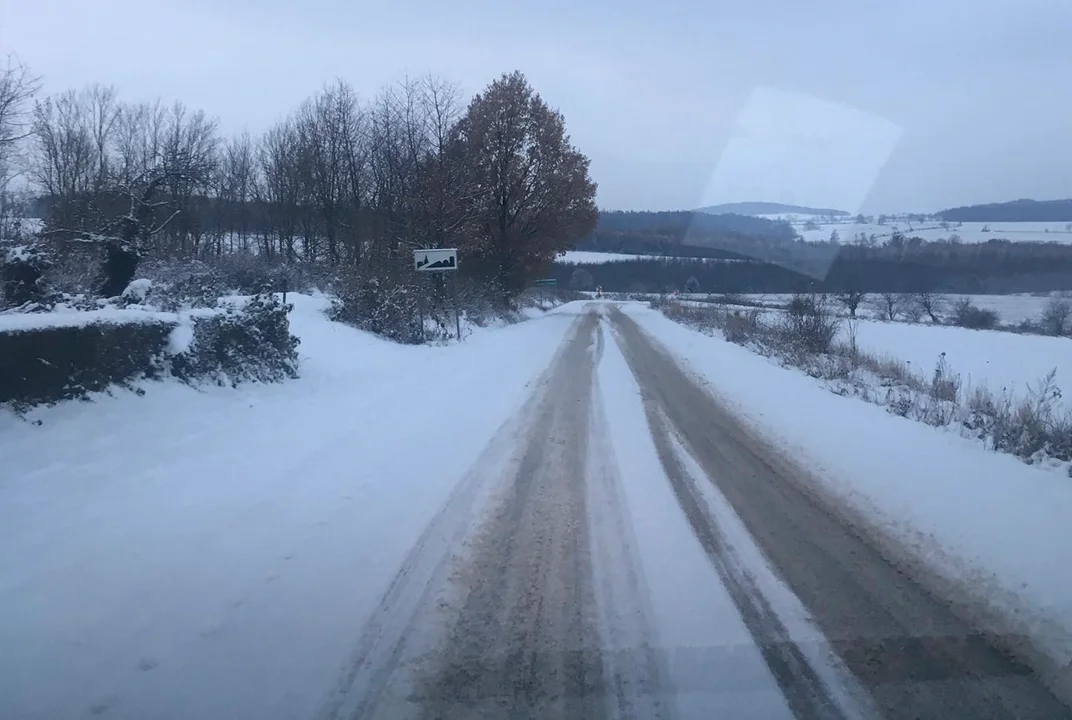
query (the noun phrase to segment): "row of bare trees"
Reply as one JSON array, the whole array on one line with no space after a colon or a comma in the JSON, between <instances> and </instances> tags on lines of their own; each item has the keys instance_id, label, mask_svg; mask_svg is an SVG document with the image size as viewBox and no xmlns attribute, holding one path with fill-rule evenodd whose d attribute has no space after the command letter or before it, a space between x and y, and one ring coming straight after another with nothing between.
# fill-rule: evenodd
<instances>
[{"instance_id":1,"label":"row of bare trees","mask_svg":"<svg viewBox=\"0 0 1072 720\"><path fill-rule=\"evenodd\" d=\"M0 169L16 159L46 209L42 239L58 249L75 242L99 244L106 249L104 295L120 291L146 255L177 261L244 253L267 263L314 263L345 271L354 277L403 278L411 250L420 247L459 247L465 270L507 294L520 289L535 272L594 228L597 216L587 158L571 145L561 114L549 107L518 72L502 76L466 104L457 86L434 77L404 80L365 101L343 80L326 86L261 136L222 137L215 120L180 103L125 103L113 87L100 85L33 100L38 84L24 67L10 65L0 86Z\"/></svg>"}]
</instances>

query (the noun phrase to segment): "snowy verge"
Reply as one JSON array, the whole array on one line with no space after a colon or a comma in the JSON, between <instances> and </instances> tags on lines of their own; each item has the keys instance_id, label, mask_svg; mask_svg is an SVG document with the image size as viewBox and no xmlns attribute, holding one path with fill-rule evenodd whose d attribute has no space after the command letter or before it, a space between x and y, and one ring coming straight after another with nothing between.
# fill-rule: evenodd
<instances>
[{"instance_id":1,"label":"snowy verge","mask_svg":"<svg viewBox=\"0 0 1072 720\"><path fill-rule=\"evenodd\" d=\"M770 311L733 309L680 302L654 301L650 304L672 320L721 337L808 374L839 395L850 395L882 406L892 413L977 439L991 449L1016 455L1030 464L1044 465L1072 475L1072 409L1063 400L1054 366L1030 383L1005 383L999 394L992 392L985 376L981 380L948 363L946 351L939 351L928 374L926 362L915 364L899 356L876 352L862 340L866 320L842 320L815 310L821 306L803 305L800 313L771 316ZM962 360L966 355L955 346L958 337L967 343L979 335L994 336L987 331L916 326L917 332L926 335L928 330L957 330L964 335L945 336L955 342L949 353ZM1006 343L1005 356L1014 357L1031 348L1033 343ZM987 368L989 360L975 356L975 366ZM1026 340L1044 339L1066 344L1063 339L1014 336ZM1026 357L1020 367L1032 367ZM1012 363L1008 362L1004 371L1011 372Z\"/></svg>"},{"instance_id":2,"label":"snowy verge","mask_svg":"<svg viewBox=\"0 0 1072 720\"><path fill-rule=\"evenodd\" d=\"M353 642L415 541L502 423L526 400L574 319L580 305L567 305L538 319L497 330L475 330L467 342L446 347L400 346L326 319L327 299L289 294L291 330L300 337L301 378L287 383L241 385L237 389L143 382L144 398L130 393L28 411L27 421L0 413L0 648L0 717L73 717L106 709L110 718L251 717L313 717L351 651Z\"/></svg>"},{"instance_id":3,"label":"snowy verge","mask_svg":"<svg viewBox=\"0 0 1072 720\"><path fill-rule=\"evenodd\" d=\"M1072 655L1072 574L1066 572L1072 540L1072 485L1066 477L1022 464L1014 457L990 452L974 441L887 413L882 407L830 393L811 378L795 370L780 367L742 347L693 331L635 302L623 307L645 330L685 362L696 375L705 380L710 392L812 471L823 487L869 518L914 555L918 562L970 594L979 610L978 623L1000 624L1003 636L1027 636L1041 653L1036 664L1047 675L1053 688L1069 698L1068 674Z\"/></svg>"}]
</instances>

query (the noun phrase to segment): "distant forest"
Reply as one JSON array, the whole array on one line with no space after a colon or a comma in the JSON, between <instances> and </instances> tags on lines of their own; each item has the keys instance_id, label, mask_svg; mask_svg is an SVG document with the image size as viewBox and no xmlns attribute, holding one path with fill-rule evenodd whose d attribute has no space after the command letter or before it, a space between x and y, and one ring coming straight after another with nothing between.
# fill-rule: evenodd
<instances>
[{"instance_id":1,"label":"distant forest","mask_svg":"<svg viewBox=\"0 0 1072 720\"><path fill-rule=\"evenodd\" d=\"M579 250L677 256L682 257L750 257L757 249L767 245L780 245L794 242L797 236L790 223L734 214L709 215L701 212L675 211L657 212L601 211L595 231L576 244L575 249Z\"/></svg>"},{"instance_id":2,"label":"distant forest","mask_svg":"<svg viewBox=\"0 0 1072 720\"><path fill-rule=\"evenodd\" d=\"M939 219L952 222L1072 222L1072 199L1045 201L1038 201L1027 199L1022 199L1008 202L974 205L944 210L936 214Z\"/></svg>"}]
</instances>

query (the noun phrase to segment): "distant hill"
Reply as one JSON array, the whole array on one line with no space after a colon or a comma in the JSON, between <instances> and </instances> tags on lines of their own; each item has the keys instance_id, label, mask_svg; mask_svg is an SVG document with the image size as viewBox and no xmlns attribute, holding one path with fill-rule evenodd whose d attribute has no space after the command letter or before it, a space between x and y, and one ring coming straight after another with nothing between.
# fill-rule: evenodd
<instances>
[{"instance_id":1,"label":"distant hill","mask_svg":"<svg viewBox=\"0 0 1072 720\"><path fill-rule=\"evenodd\" d=\"M722 214L757 215L780 215L789 214L831 216L848 216L848 212L840 210L791 205L771 202L738 202L710 206L698 209L697 212L718 215Z\"/></svg>"},{"instance_id":2,"label":"distant hill","mask_svg":"<svg viewBox=\"0 0 1072 720\"><path fill-rule=\"evenodd\" d=\"M1028 199L1020 199L1014 201L966 206L944 210L935 215L943 221L965 222L1072 222L1072 199L1045 201L1039 201Z\"/></svg>"}]
</instances>

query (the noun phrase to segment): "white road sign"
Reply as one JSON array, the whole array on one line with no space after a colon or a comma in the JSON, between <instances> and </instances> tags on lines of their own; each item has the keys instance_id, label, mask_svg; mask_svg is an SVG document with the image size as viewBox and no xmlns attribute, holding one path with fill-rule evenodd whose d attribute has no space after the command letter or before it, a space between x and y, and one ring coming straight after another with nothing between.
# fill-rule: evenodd
<instances>
[{"instance_id":1,"label":"white road sign","mask_svg":"<svg viewBox=\"0 0 1072 720\"><path fill-rule=\"evenodd\" d=\"M424 249L414 251L414 257L415 269L418 271L436 271L457 270L457 249Z\"/></svg>"}]
</instances>

